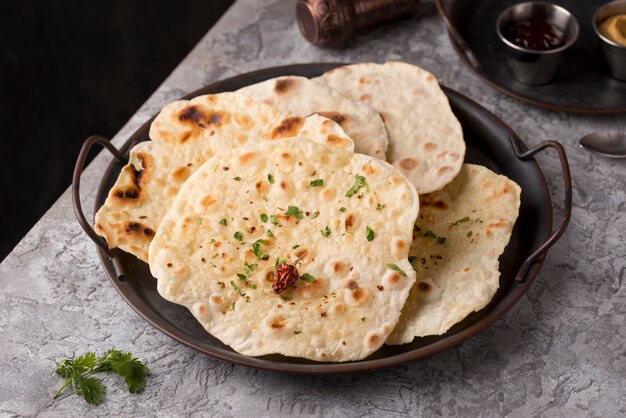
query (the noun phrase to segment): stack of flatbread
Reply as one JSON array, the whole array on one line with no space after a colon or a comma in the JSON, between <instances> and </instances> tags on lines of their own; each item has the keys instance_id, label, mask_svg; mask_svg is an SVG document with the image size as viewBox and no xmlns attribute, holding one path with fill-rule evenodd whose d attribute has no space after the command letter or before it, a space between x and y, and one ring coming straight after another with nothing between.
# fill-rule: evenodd
<instances>
[{"instance_id":1,"label":"stack of flatbread","mask_svg":"<svg viewBox=\"0 0 626 418\"><path fill-rule=\"evenodd\" d=\"M321 361L353 361L365 358L385 344L405 344L417 337L443 334L471 313L488 305L499 287L499 257L509 241L520 205L520 189L514 182L479 165L463 164L465 150L462 129L434 75L416 66L399 62L381 64L365 63L340 67L314 79L292 76L268 80L233 92L202 96L166 105L151 125L150 139L132 148L130 159L96 216L95 228L112 249L117 247L149 263L162 298L187 307L208 332L241 354L256 356L275 353Z\"/></svg>"}]
</instances>

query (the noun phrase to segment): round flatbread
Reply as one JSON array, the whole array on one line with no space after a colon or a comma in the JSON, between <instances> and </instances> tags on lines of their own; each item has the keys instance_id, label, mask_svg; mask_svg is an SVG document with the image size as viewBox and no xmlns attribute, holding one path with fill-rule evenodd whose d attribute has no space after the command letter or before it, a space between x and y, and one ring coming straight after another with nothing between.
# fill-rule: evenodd
<instances>
[{"instance_id":1,"label":"round flatbread","mask_svg":"<svg viewBox=\"0 0 626 418\"><path fill-rule=\"evenodd\" d=\"M370 106L379 112L383 118L389 137L387 160L399 169L413 183L420 194L439 190L452 181L461 169L465 152L465 145L460 124L452 112L446 96L433 75L417 66L400 62L388 62L384 64L364 63L340 67L326 73L313 81L326 84L348 97Z\"/></svg>"},{"instance_id":2,"label":"round flatbread","mask_svg":"<svg viewBox=\"0 0 626 418\"><path fill-rule=\"evenodd\" d=\"M238 92L246 95L256 100L264 102L282 111L288 111L296 115L304 117L316 113L336 121L354 141L356 152L376 157L384 160L388 144L387 132L382 119L374 109L346 97L335 90L325 85L321 85L303 77L293 76L285 76L268 80L242 88Z\"/></svg>"},{"instance_id":3,"label":"round flatbread","mask_svg":"<svg viewBox=\"0 0 626 418\"><path fill-rule=\"evenodd\" d=\"M198 96L190 101L176 101L166 106L151 125L150 134L152 141L142 142L131 150L128 163L122 170L105 203L97 212L95 218L95 231L105 238L110 249L118 247L147 262L149 245L162 219L181 186L194 171L209 158L230 149L261 141L267 141L294 135L311 139L332 147L353 151L354 144L341 127L331 120L317 115L303 118L279 111L266 104L254 101L243 95L234 93Z\"/></svg>"},{"instance_id":4,"label":"round flatbread","mask_svg":"<svg viewBox=\"0 0 626 418\"><path fill-rule=\"evenodd\" d=\"M158 280L158 292L167 300L186 306L209 333L242 354L256 356L274 353L320 361L337 362L362 359L378 349L395 326L416 275L407 259L413 225L418 213L418 198L414 187L391 165L372 157L322 146L306 139L286 139L241 149L229 150L209 160L187 180L164 218L150 247L149 257L151 272ZM277 265L296 265L299 276L294 285L279 294L275 291L274 274Z\"/></svg>"},{"instance_id":5,"label":"round flatbread","mask_svg":"<svg viewBox=\"0 0 626 418\"><path fill-rule=\"evenodd\" d=\"M498 289L500 276L498 259L508 243L519 211L521 189L516 183L481 166L465 164L456 179L441 191L420 196L421 211L415 226L414 237L410 252L412 263L417 273L417 281L402 312L400 321L386 343L391 344L401 344L410 342L416 337L443 334L469 314L482 309L490 302Z\"/></svg>"}]
</instances>

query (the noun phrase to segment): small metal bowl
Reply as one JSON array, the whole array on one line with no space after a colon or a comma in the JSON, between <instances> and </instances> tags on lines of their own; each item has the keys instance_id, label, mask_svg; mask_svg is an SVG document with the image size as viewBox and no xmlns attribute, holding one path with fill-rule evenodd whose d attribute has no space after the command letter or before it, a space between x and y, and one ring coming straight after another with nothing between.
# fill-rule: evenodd
<instances>
[{"instance_id":1,"label":"small metal bowl","mask_svg":"<svg viewBox=\"0 0 626 418\"><path fill-rule=\"evenodd\" d=\"M626 81L626 46L620 45L612 41L601 34L599 30L599 25L605 20L613 15L622 14L626 14L626 0L620 0L607 3L599 8L594 15L593 20L593 26L596 33L602 43L603 50L611 75L615 78L622 81Z\"/></svg>"},{"instance_id":2,"label":"small metal bowl","mask_svg":"<svg viewBox=\"0 0 626 418\"><path fill-rule=\"evenodd\" d=\"M579 26L575 17L567 10L554 4L541 2L527 2L515 5L506 9L499 15L496 25L497 34L503 44L507 63L513 77L518 81L525 84L538 85L546 84L553 80L566 56L566 52L579 37ZM509 23L537 19L543 20L557 29L563 32L566 42L563 46L548 50L533 50L520 47L507 39L501 32Z\"/></svg>"}]
</instances>

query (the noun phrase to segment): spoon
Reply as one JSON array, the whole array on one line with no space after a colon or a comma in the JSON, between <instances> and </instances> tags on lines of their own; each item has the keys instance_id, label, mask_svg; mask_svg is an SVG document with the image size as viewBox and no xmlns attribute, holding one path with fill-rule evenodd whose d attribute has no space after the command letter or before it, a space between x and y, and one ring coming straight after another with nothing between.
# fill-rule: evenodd
<instances>
[{"instance_id":1,"label":"spoon","mask_svg":"<svg viewBox=\"0 0 626 418\"><path fill-rule=\"evenodd\" d=\"M581 138L579 142L581 147L590 151L609 158L626 158L626 134L615 131L601 131L589 134Z\"/></svg>"}]
</instances>

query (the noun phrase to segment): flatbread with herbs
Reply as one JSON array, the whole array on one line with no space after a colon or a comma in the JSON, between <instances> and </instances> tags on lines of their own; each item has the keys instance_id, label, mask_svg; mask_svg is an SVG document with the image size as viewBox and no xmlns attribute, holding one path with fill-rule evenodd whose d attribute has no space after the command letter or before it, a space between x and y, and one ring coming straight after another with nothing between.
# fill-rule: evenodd
<instances>
[{"instance_id":1,"label":"flatbread with herbs","mask_svg":"<svg viewBox=\"0 0 626 418\"><path fill-rule=\"evenodd\" d=\"M308 140L295 138L269 142L246 148L232 149L210 159L184 183L149 247L150 272L158 279L158 291L166 300L186 306L209 333L242 354L256 356L274 353L320 361L336 362L362 359L379 349L395 326L416 275L407 259L413 227L418 211L418 196L413 186L392 166L376 158L326 147ZM275 269L289 264L297 268L299 278L280 294L276 290Z\"/></svg>"},{"instance_id":2,"label":"flatbread with herbs","mask_svg":"<svg viewBox=\"0 0 626 418\"><path fill-rule=\"evenodd\" d=\"M122 170L105 203L97 212L95 218L95 231L105 238L110 249L118 247L148 262L148 247L162 219L181 186L194 171L210 158L231 149L262 141L268 141L295 135L309 138L329 146L354 151L354 144L341 127L331 120L317 115L304 118L281 112L266 104L254 101L243 95L234 93L222 93L197 97L189 101L176 101L164 107L151 126L150 133L152 140L138 144L130 152L129 162ZM224 171L223 176L231 178L236 176Z\"/></svg>"}]
</instances>

